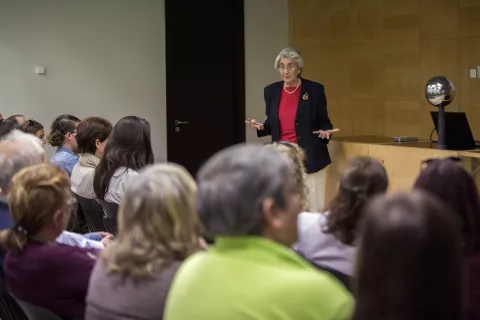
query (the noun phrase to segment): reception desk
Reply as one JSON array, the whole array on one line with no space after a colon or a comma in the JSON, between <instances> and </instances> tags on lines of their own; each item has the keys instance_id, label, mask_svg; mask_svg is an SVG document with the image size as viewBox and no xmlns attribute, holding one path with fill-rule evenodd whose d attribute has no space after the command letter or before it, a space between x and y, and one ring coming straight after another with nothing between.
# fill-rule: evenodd
<instances>
[{"instance_id":1,"label":"reception desk","mask_svg":"<svg viewBox=\"0 0 480 320\"><path fill-rule=\"evenodd\" d=\"M428 158L441 158L451 156L457 156L463 159L462 164L467 170L473 173L478 184L479 182L476 176L477 168L477 164L480 160L480 150L455 151L455 150L438 150L436 144L429 141L421 141L401 143L393 142L392 138L373 136L359 136L357 137L333 137L329 144L329 150L332 160L332 164L326 168L326 184L325 203L329 203L336 193L338 183L340 175L348 161L353 158L359 156L369 156L377 159L382 162L387 171L389 179L389 192L404 191L411 189L421 169L421 161Z\"/></svg>"}]
</instances>

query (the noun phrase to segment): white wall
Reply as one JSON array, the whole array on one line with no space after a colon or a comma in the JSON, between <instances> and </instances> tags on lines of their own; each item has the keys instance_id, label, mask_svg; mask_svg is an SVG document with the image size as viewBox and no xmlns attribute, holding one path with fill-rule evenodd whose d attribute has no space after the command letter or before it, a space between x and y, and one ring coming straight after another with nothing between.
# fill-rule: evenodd
<instances>
[{"instance_id":1,"label":"white wall","mask_svg":"<svg viewBox=\"0 0 480 320\"><path fill-rule=\"evenodd\" d=\"M288 45L288 0L245 0L244 8L245 10L245 44L246 110L246 116L251 117L263 122L265 109L263 94L264 87L272 82L279 81L280 77L274 68L274 60L280 50ZM254 130L248 128L246 135L246 141L259 141ZM261 138L265 141L270 141L270 137Z\"/></svg>"},{"instance_id":2,"label":"white wall","mask_svg":"<svg viewBox=\"0 0 480 320\"><path fill-rule=\"evenodd\" d=\"M165 160L167 152L166 137L166 110L164 22L164 0L0 0L0 111L5 117L19 112L38 121L48 128L55 117L63 113L70 113L80 118L93 115L103 116L113 122L127 115L135 115L147 118L152 125L152 138L156 160ZM245 0L246 116L264 119L263 87L280 78L273 68L273 61L279 50L288 44L288 0ZM34 66L44 66L48 72L42 76L34 74ZM247 141L258 141L254 130L247 130ZM48 154L53 151L51 147L47 147Z\"/></svg>"},{"instance_id":3,"label":"white wall","mask_svg":"<svg viewBox=\"0 0 480 320\"><path fill-rule=\"evenodd\" d=\"M126 115L135 115L147 118L152 126L153 147L157 160L166 160L166 138L164 14L164 0L0 0L0 112L5 116L17 113L23 113L49 127L55 117L63 113L70 113L81 118L92 115L102 116L114 122ZM46 66L47 73L43 77L33 73L34 66Z\"/></svg>"}]
</instances>

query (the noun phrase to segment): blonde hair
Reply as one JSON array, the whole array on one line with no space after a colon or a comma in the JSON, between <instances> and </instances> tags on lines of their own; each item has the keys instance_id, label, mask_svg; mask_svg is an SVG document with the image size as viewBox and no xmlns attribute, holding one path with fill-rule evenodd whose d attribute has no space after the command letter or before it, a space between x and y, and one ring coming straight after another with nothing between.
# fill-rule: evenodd
<instances>
[{"instance_id":1,"label":"blonde hair","mask_svg":"<svg viewBox=\"0 0 480 320\"><path fill-rule=\"evenodd\" d=\"M197 189L196 183L189 173L182 167L174 164L155 164L144 169L126 189L124 198L119 210L119 232L116 242L105 249L102 258L108 273L118 273L138 279L153 276L156 271L164 265L176 260L183 260L200 248L199 237L200 232L199 223L194 208L194 200Z\"/></svg>"},{"instance_id":2,"label":"blonde hair","mask_svg":"<svg viewBox=\"0 0 480 320\"><path fill-rule=\"evenodd\" d=\"M13 228L7 229L0 232L0 244L7 250L22 250L28 240L28 236L34 235L40 231L52 218L56 211L65 207L71 199L70 184L70 180L64 171L60 168L50 164L42 163L28 167L21 170L13 176L8 195L10 213L15 224Z\"/></svg>"},{"instance_id":3,"label":"blonde hair","mask_svg":"<svg viewBox=\"0 0 480 320\"><path fill-rule=\"evenodd\" d=\"M302 211L307 211L309 206L308 199L308 189L305 182L305 178L306 172L304 164L305 154L303 150L297 145L292 143L284 142L274 142L266 145L266 146L287 155L293 164L293 168L295 180L298 189L301 197Z\"/></svg>"}]
</instances>

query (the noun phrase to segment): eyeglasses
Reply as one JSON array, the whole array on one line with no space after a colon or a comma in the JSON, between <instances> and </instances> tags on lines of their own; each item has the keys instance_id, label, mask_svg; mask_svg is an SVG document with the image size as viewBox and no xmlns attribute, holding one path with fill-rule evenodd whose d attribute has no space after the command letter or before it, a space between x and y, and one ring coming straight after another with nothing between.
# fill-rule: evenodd
<instances>
[{"instance_id":1,"label":"eyeglasses","mask_svg":"<svg viewBox=\"0 0 480 320\"><path fill-rule=\"evenodd\" d=\"M295 65L291 64L290 64L286 66L282 65L279 66L279 70L280 72L284 72L286 69L288 72L292 72L295 68Z\"/></svg>"},{"instance_id":2,"label":"eyeglasses","mask_svg":"<svg viewBox=\"0 0 480 320\"><path fill-rule=\"evenodd\" d=\"M452 161L458 163L462 162L462 158L455 156L448 156L450 157L440 158L429 158L422 160L421 165L422 169L426 168L427 167L431 164L438 161L442 161L447 160Z\"/></svg>"}]
</instances>

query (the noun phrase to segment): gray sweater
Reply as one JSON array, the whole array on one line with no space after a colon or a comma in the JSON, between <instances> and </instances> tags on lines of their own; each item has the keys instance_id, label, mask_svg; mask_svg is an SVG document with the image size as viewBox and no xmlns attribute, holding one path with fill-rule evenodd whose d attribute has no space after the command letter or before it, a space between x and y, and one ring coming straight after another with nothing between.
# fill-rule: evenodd
<instances>
[{"instance_id":1,"label":"gray sweater","mask_svg":"<svg viewBox=\"0 0 480 320\"><path fill-rule=\"evenodd\" d=\"M164 268L152 279L135 282L130 278L123 278L117 274L106 274L105 266L99 258L91 275L87 297L86 320L158 320L163 319L164 307L171 283L175 274L181 263L177 261Z\"/></svg>"},{"instance_id":2,"label":"gray sweater","mask_svg":"<svg viewBox=\"0 0 480 320\"><path fill-rule=\"evenodd\" d=\"M355 247L347 245L338 240L331 234L324 232L326 217L326 213L319 213L303 212L298 217L298 241L295 246L295 249L309 260L320 266L327 267L352 277L353 272L353 268L356 251Z\"/></svg>"}]
</instances>

